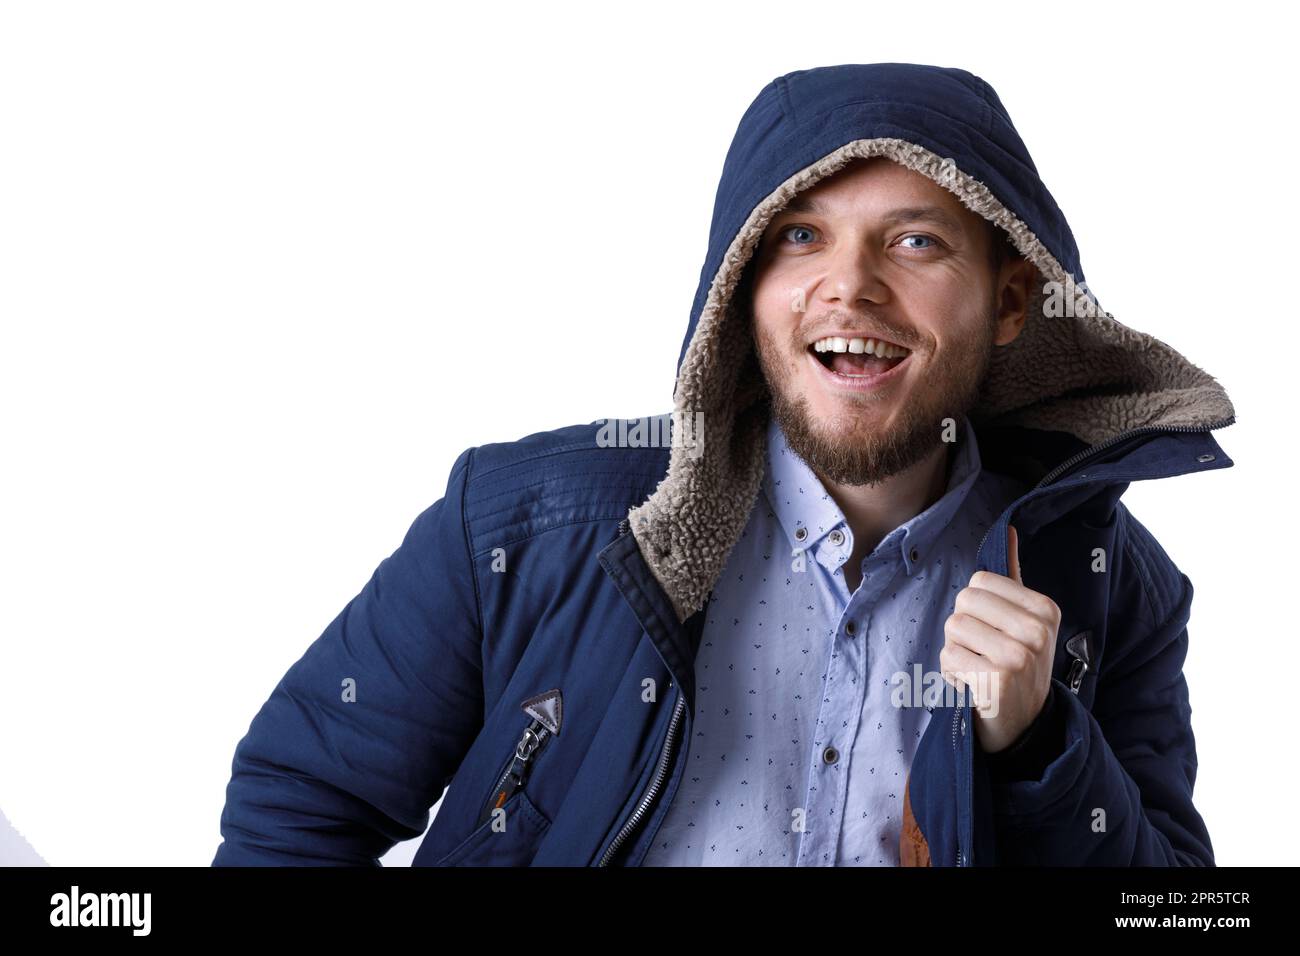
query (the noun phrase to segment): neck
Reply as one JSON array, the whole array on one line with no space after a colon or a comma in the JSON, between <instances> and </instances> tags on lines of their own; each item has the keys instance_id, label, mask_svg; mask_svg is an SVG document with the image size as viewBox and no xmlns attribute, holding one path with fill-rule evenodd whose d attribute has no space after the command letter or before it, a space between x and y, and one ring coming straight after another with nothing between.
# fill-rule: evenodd
<instances>
[{"instance_id":1,"label":"neck","mask_svg":"<svg viewBox=\"0 0 1300 956\"><path fill-rule=\"evenodd\" d=\"M952 443L942 441L930 454L907 469L878 483L863 485L848 485L836 483L818 473L818 477L843 512L854 538L854 554L850 566L855 567L888 533L929 507L941 497L946 489L949 471Z\"/></svg>"}]
</instances>

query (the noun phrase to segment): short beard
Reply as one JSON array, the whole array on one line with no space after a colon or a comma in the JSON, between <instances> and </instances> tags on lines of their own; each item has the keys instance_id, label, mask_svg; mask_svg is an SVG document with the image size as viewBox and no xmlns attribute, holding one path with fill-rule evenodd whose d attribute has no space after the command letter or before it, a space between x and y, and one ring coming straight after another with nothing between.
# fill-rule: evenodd
<instances>
[{"instance_id":1,"label":"short beard","mask_svg":"<svg viewBox=\"0 0 1300 956\"><path fill-rule=\"evenodd\" d=\"M806 396L792 394L790 369L781 363L782 350L760 332L754 336L756 350L771 396L772 412L791 449L822 479L846 486L875 485L917 464L944 443L945 418L957 422L959 441L961 420L975 405L992 359L995 320L991 314L982 327L983 332L960 357L952 354L933 368L931 380L920 384L910 403L902 408L902 419L885 435L868 430L863 418L853 414L852 406L867 408L880 398L873 392L845 396L850 410L825 422L812 421ZM805 349L794 333L787 347L797 361L802 361Z\"/></svg>"}]
</instances>

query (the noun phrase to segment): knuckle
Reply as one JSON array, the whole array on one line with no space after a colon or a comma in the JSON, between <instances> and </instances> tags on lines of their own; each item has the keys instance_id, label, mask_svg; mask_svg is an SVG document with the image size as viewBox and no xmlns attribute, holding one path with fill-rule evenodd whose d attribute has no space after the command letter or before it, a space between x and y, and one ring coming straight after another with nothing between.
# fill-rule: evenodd
<instances>
[{"instance_id":1,"label":"knuckle","mask_svg":"<svg viewBox=\"0 0 1300 956\"><path fill-rule=\"evenodd\" d=\"M1048 596L1043 595L1039 602L1041 616L1048 621L1059 621L1061 613L1059 606Z\"/></svg>"}]
</instances>

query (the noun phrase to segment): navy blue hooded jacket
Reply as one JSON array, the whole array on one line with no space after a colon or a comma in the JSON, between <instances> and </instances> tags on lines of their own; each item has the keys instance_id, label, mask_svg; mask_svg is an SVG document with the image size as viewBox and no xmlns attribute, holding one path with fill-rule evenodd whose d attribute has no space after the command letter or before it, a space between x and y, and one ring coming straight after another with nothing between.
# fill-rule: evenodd
<instances>
[{"instance_id":1,"label":"navy blue hooded jacket","mask_svg":"<svg viewBox=\"0 0 1300 956\"><path fill-rule=\"evenodd\" d=\"M910 865L1213 865L1211 840L1192 800L1197 763L1184 673L1192 583L1119 499L1130 483L1232 466L1211 432L1233 422L1235 412L1222 386L1168 345L1119 323L1087 287L1074 237L991 86L966 70L908 64L870 64L794 71L767 84L742 117L718 185L708 249L677 365L672 441L611 443L604 419L465 450L452 467L444 495L415 519L402 543L278 683L235 750L214 865L283 864L373 865L395 842L419 837L437 800L444 799L413 861L418 865L638 865L678 787L692 736L694 661L709 595L760 491L769 398L736 291L765 226L791 197L858 158L882 156L930 178L1003 230L1042 279L1020 336L997 350L972 418L985 467L1020 478L1027 490L1000 515L979 547L976 567L1007 575L1007 524L1016 524L1025 586L1050 596L1062 611L1053 675L1053 711L1060 737L1042 773L1027 780L996 776L974 737L970 705L934 708L908 776L901 854ZM676 439L697 419L705 427L699 447ZM1101 548L1104 574L1077 559Z\"/></svg>"}]
</instances>

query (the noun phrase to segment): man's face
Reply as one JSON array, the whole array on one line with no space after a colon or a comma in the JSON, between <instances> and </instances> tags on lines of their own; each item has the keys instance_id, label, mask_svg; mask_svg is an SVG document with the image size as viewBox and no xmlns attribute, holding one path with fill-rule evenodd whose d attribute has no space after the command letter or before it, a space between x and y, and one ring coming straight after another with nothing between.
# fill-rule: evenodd
<instances>
[{"instance_id":1,"label":"man's face","mask_svg":"<svg viewBox=\"0 0 1300 956\"><path fill-rule=\"evenodd\" d=\"M1013 259L995 276L990 263L991 241L985 221L928 178L883 158L856 161L797 196L767 227L752 264L751 322L761 366L773 396L773 411L794 451L820 475L849 486L878 482L920 461L941 443L944 418L957 420L973 406L996 344L1012 341L1023 325L1028 263ZM910 350L902 359L859 353L852 339L876 337ZM849 351L817 351L815 343L828 337L845 338ZM1014 273L1023 284L1005 282Z\"/></svg>"}]
</instances>

